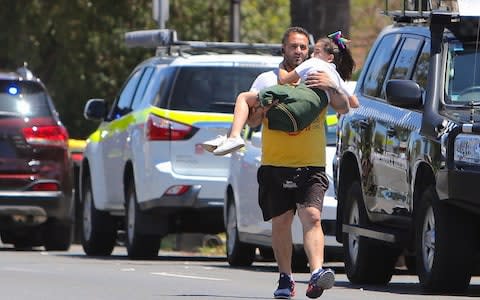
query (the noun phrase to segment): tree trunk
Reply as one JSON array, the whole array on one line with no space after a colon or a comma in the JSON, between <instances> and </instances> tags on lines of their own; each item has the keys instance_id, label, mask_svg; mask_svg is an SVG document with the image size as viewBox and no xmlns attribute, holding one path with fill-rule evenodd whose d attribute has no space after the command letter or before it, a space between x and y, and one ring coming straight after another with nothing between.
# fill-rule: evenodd
<instances>
[{"instance_id":1,"label":"tree trunk","mask_svg":"<svg viewBox=\"0 0 480 300\"><path fill-rule=\"evenodd\" d=\"M344 36L349 37L350 23L350 0L291 0L290 3L292 26L300 26L308 30L313 36L315 40L326 36L331 33L341 30Z\"/></svg>"}]
</instances>

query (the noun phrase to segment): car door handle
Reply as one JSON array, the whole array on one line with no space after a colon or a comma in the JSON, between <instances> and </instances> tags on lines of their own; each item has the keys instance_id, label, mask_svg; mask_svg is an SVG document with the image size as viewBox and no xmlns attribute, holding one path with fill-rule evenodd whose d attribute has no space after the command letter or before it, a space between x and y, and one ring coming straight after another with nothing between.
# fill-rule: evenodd
<instances>
[{"instance_id":1,"label":"car door handle","mask_svg":"<svg viewBox=\"0 0 480 300\"><path fill-rule=\"evenodd\" d=\"M369 125L369 121L367 120L362 119L364 120L359 120L359 122L358 123L360 128L364 129L368 127Z\"/></svg>"},{"instance_id":2,"label":"car door handle","mask_svg":"<svg viewBox=\"0 0 480 300\"><path fill-rule=\"evenodd\" d=\"M395 136L396 135L396 131L394 127L389 127L387 130L387 135L391 137L391 136Z\"/></svg>"}]
</instances>

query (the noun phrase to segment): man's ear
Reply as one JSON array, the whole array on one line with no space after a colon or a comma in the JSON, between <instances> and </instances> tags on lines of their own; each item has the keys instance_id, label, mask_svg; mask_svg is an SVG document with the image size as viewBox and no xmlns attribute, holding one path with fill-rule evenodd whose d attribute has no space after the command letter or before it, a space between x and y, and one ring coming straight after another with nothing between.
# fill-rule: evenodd
<instances>
[{"instance_id":1,"label":"man's ear","mask_svg":"<svg viewBox=\"0 0 480 300\"><path fill-rule=\"evenodd\" d=\"M283 46L281 49L281 54L285 54L283 53L285 52Z\"/></svg>"}]
</instances>

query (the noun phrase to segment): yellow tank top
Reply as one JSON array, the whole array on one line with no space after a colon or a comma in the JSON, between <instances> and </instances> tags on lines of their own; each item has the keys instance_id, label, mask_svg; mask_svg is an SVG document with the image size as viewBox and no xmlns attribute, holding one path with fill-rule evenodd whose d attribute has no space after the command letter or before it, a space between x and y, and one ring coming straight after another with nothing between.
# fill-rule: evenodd
<instances>
[{"instance_id":1,"label":"yellow tank top","mask_svg":"<svg viewBox=\"0 0 480 300\"><path fill-rule=\"evenodd\" d=\"M326 136L325 135L325 120L327 109L324 109L314 121L307 127L300 132L290 133L282 131L268 129L268 119L264 117L262 129L262 165L278 166L285 167L297 167L314 166L325 167Z\"/></svg>"}]
</instances>

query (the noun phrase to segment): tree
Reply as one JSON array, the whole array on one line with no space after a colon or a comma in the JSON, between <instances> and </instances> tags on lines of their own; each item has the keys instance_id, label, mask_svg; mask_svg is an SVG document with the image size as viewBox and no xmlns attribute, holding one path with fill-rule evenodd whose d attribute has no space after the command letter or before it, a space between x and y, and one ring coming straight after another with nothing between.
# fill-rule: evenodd
<instances>
[{"instance_id":1,"label":"tree","mask_svg":"<svg viewBox=\"0 0 480 300\"><path fill-rule=\"evenodd\" d=\"M350 0L291 0L290 5L292 24L294 26L300 26L306 29L314 36L315 40L319 38L324 37L331 33L341 30L344 34L348 36L350 31Z\"/></svg>"},{"instance_id":2,"label":"tree","mask_svg":"<svg viewBox=\"0 0 480 300\"><path fill-rule=\"evenodd\" d=\"M67 127L72 138L86 138L98 125L84 120L82 114L84 105L89 98L103 98L112 103L123 82L136 64L154 53L154 49L128 49L124 43L124 32L135 30L159 28L152 17L152 0L94 0L45 1L41 0L8 0L2 2L0 13L0 28L9 28L0 33L0 69L14 70L27 62L29 67L46 85L60 114L61 119ZM170 0L170 19L167 25L176 29L181 39L190 40L229 41L229 0ZM288 0L266 0L262 1L242 0L242 42L262 42L279 41L281 33L290 22L288 4Z\"/></svg>"}]
</instances>

